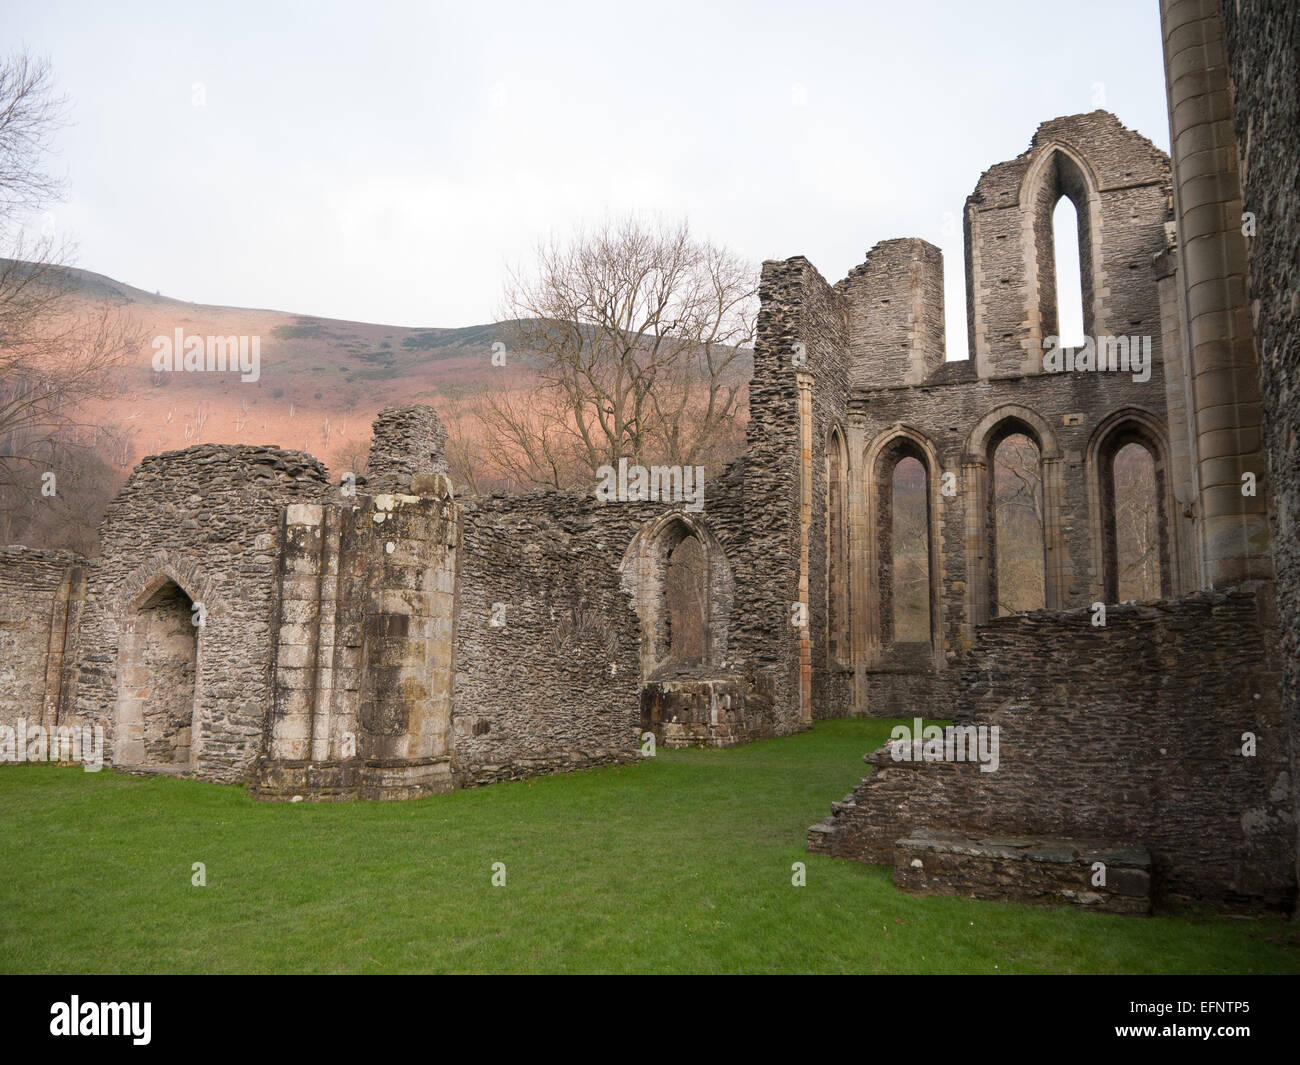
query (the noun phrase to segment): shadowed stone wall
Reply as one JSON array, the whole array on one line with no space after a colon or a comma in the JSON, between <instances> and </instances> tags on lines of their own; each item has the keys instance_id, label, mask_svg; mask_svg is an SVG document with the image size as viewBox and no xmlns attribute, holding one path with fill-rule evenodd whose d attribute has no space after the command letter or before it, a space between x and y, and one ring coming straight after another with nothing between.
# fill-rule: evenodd
<instances>
[{"instance_id":1,"label":"shadowed stone wall","mask_svg":"<svg viewBox=\"0 0 1300 1065\"><path fill-rule=\"evenodd\" d=\"M978 643L961 670L953 721L1000 728L997 770L985 773L974 761L894 761L889 745L864 758L875 770L808 835L810 851L876 864L893 862L895 842L923 830L977 835L1092 839L1149 850L1156 904L1192 898L1226 909L1288 909L1296 900L1295 841L1286 729L1280 703L1273 608L1267 584L1256 590L1196 594L1182 599L1108 609L1105 627L1095 627L1089 610L1009 616L980 627ZM1256 737L1255 755L1243 755L1243 733Z\"/></svg>"},{"instance_id":2,"label":"shadowed stone wall","mask_svg":"<svg viewBox=\"0 0 1300 1065\"><path fill-rule=\"evenodd\" d=\"M1245 209L1255 217L1254 234L1249 240L1250 306L1258 350L1264 433L1263 442L1269 465L1269 515L1272 531L1272 558L1277 583L1284 698L1291 725L1294 782L1300 770L1300 338L1300 10L1288 0L1254 0L1246 5L1229 0L1221 5L1227 48L1226 59L1234 93L1234 123ZM1300 788L1296 788L1296 819L1300 825Z\"/></svg>"}]
</instances>

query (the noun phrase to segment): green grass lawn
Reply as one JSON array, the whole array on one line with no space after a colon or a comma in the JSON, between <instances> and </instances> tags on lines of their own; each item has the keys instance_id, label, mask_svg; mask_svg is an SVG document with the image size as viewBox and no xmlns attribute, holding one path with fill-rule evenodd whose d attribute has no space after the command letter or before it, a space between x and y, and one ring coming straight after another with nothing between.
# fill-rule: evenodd
<instances>
[{"instance_id":1,"label":"green grass lawn","mask_svg":"<svg viewBox=\"0 0 1300 1065\"><path fill-rule=\"evenodd\" d=\"M254 802L238 787L38 765L0 767L0 970L7 972L952 972L1300 972L1300 930L1281 921L1172 917L1139 919L948 898L912 898L894 889L889 870L806 854L803 834L862 777L861 755L887 738L892 721L821 722L812 732L723 751L664 752L637 765L501 784L408 803L275 804ZM807 886L791 886L791 865L806 862ZM194 862L206 863L207 886L191 886ZM494 862L506 863L506 886L491 884Z\"/></svg>"}]
</instances>

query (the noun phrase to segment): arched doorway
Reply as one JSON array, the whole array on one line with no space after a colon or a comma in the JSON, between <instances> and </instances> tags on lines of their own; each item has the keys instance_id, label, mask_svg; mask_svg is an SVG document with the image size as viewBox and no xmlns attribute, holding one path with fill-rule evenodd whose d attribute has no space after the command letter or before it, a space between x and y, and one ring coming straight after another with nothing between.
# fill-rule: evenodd
<instances>
[{"instance_id":1,"label":"arched doorway","mask_svg":"<svg viewBox=\"0 0 1300 1065\"><path fill-rule=\"evenodd\" d=\"M163 578L143 594L125 621L118 662L119 680L115 760L116 764L183 769L190 768L194 762L196 697L200 629L204 612L173 579Z\"/></svg>"}]
</instances>

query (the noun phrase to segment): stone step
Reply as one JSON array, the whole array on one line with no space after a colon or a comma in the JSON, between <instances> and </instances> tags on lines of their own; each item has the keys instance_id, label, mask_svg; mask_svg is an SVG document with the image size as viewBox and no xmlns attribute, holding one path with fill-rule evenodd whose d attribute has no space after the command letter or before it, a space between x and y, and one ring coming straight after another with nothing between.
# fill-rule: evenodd
<instances>
[{"instance_id":1,"label":"stone step","mask_svg":"<svg viewBox=\"0 0 1300 1065\"><path fill-rule=\"evenodd\" d=\"M917 894L956 895L1040 905L1071 905L1113 913L1145 916L1151 910L1150 855L1144 848L1106 841L1040 837L998 837L926 830L894 842L894 884L902 890Z\"/></svg>"}]
</instances>

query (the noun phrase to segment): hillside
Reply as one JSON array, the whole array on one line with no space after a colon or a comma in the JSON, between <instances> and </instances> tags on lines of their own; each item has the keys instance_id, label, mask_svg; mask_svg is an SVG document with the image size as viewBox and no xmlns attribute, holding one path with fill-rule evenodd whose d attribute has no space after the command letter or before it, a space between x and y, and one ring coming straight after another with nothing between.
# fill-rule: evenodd
<instances>
[{"instance_id":1,"label":"hillside","mask_svg":"<svg viewBox=\"0 0 1300 1065\"><path fill-rule=\"evenodd\" d=\"M69 268L63 273L76 298L88 305L106 300L130 312L148 338L123 374L120 398L89 413L99 424L118 424L128 441L116 453L127 468L149 454L203 442L272 444L309 451L336 471L354 467L368 445L370 424L378 410L389 404L424 402L436 407L447 422L456 422L464 398L488 389L527 389L536 383L535 361L523 353L505 351L505 366L492 364L493 344L507 342L507 326L489 324L455 328L391 326L301 315L287 312L198 304L151 293L90 271ZM259 337L261 373L256 381L241 381L238 372L155 373L151 365L153 337L173 337L179 328L184 336ZM748 377L753 362L747 357L738 361L738 376Z\"/></svg>"},{"instance_id":2,"label":"hillside","mask_svg":"<svg viewBox=\"0 0 1300 1065\"><path fill-rule=\"evenodd\" d=\"M460 328L407 328L305 316L285 312L198 304L149 293L87 270L67 270L67 279L77 298L87 304L106 300L129 311L151 342L154 336L234 336L259 337L260 373L256 381L241 381L237 372L153 373L151 344L147 341L123 373L121 397L91 414L101 424L118 423L128 436L129 465L148 454L202 442L268 443L310 451L332 467L348 464L354 450L367 444L370 422L380 408L394 402L427 402L443 408L480 389L527 387L534 377L526 359L507 356L505 368L491 365L492 346L503 334L495 324Z\"/></svg>"}]
</instances>

